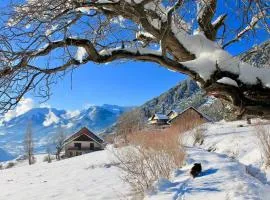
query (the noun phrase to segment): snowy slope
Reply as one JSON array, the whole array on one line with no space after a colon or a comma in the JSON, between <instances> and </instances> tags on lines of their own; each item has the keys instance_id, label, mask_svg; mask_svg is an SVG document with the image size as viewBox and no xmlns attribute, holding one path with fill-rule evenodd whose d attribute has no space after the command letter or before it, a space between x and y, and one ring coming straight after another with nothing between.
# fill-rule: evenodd
<instances>
[{"instance_id":1,"label":"snowy slope","mask_svg":"<svg viewBox=\"0 0 270 200\"><path fill-rule=\"evenodd\" d=\"M225 122L224 121L211 124L206 124L202 127L205 129L205 139L203 145L200 147L202 148L213 151L217 153L224 154L240 162L246 166L247 170L262 181L270 183L270 170L266 169L264 165L259 142L255 134L259 127L253 119L253 124L249 125L245 121ZM270 123L266 122L263 126L269 129L270 127ZM192 139L189 137L186 142L190 144Z\"/></svg>"},{"instance_id":2,"label":"snowy slope","mask_svg":"<svg viewBox=\"0 0 270 200\"><path fill-rule=\"evenodd\" d=\"M270 190L270 170L264 168L257 139L254 133L258 128L255 124L247 125L245 121L237 121L235 122L225 122L209 123L202 126L205 133L205 139L203 145L197 146L192 146L192 131L185 133L183 140L186 146L186 150L187 154L186 163L181 169L177 169L170 180L162 179L156 182L154 186L155 190L150 193L146 193L145 200L198 200L202 199L213 200L269 200ZM33 200L38 199L43 200L47 199L68 200L78 199L83 200L117 199L122 200L131 199L133 194L130 186L122 181L120 177L122 173L118 167L118 163L113 161L113 154L108 150L96 152L73 158L51 163L50 164L41 162L43 156L38 156L38 161L35 165L29 166L25 163L19 163L15 168L0 170L0 199L17 200L23 199ZM190 177L189 171L195 162L202 163L203 172L200 176L194 179Z\"/></svg>"},{"instance_id":3,"label":"snowy slope","mask_svg":"<svg viewBox=\"0 0 270 200\"><path fill-rule=\"evenodd\" d=\"M41 162L31 166L20 166L4 170L0 170L0 186L1 190L0 195L0 199L17 200L65 200L73 200L77 199L84 200L113 200L130 199L130 189L128 185L122 182L120 178L121 173L118 168L113 165L113 160L110 151L104 150L60 161L49 163Z\"/></svg>"},{"instance_id":4,"label":"snowy slope","mask_svg":"<svg viewBox=\"0 0 270 200\"><path fill-rule=\"evenodd\" d=\"M148 200L167 200L171 199L184 200L197 200L201 199L214 200L242 200L251 199L255 200L260 199L267 200L267 193L270 193L270 186L267 187L258 180L246 173L245 167L239 163L223 155L215 153L211 153L198 148L188 148L187 152L188 154L187 165L180 170L178 170L172 182L165 180L161 180L157 184L158 192L145 198ZM201 162L203 167L203 171L202 175L194 179L189 176L189 171L194 162Z\"/></svg>"}]
</instances>

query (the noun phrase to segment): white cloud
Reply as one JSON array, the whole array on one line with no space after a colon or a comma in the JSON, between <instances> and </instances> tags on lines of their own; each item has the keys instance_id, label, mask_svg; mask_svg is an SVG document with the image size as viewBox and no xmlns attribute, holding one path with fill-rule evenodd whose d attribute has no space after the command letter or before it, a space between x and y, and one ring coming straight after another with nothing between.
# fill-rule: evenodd
<instances>
[{"instance_id":1,"label":"white cloud","mask_svg":"<svg viewBox=\"0 0 270 200\"><path fill-rule=\"evenodd\" d=\"M69 110L64 114L61 116L66 119L70 119L79 115L80 113L80 111L78 110L71 111Z\"/></svg>"},{"instance_id":2,"label":"white cloud","mask_svg":"<svg viewBox=\"0 0 270 200\"><path fill-rule=\"evenodd\" d=\"M45 121L44 120L43 125L47 127L48 126L49 126L54 123L57 124L59 121L59 119L50 109L49 112L46 116Z\"/></svg>"},{"instance_id":3,"label":"white cloud","mask_svg":"<svg viewBox=\"0 0 270 200\"><path fill-rule=\"evenodd\" d=\"M34 101L30 98L23 98L18 104L16 108L7 112L4 116L4 121L8 121L15 117L16 117L25 113L35 107L35 105Z\"/></svg>"},{"instance_id":4,"label":"white cloud","mask_svg":"<svg viewBox=\"0 0 270 200\"><path fill-rule=\"evenodd\" d=\"M61 127L66 128L66 129L71 128L74 124L70 122L69 123L65 125L61 125Z\"/></svg>"},{"instance_id":5,"label":"white cloud","mask_svg":"<svg viewBox=\"0 0 270 200\"><path fill-rule=\"evenodd\" d=\"M39 107L42 108L51 108L51 105L47 103L41 103Z\"/></svg>"}]
</instances>

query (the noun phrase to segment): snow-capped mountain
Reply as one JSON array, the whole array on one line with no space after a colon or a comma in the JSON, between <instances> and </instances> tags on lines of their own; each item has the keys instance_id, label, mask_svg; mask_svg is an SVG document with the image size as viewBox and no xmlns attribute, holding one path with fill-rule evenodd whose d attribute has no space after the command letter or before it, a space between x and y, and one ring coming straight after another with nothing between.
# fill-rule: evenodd
<instances>
[{"instance_id":1,"label":"snow-capped mountain","mask_svg":"<svg viewBox=\"0 0 270 200\"><path fill-rule=\"evenodd\" d=\"M131 109L131 107L123 107L115 105L104 105L100 106L91 106L86 109L76 111L72 112L64 110L60 110L53 108L34 108L23 114L12 119L8 121L3 121L0 127L0 147L13 154L20 154L22 149L22 143L26 129L28 123L31 122L37 152L43 151L48 142L53 135L59 127L62 127L68 135L76 131L85 126L97 133L101 132L108 127L114 124L122 113Z\"/></svg>"}]
</instances>

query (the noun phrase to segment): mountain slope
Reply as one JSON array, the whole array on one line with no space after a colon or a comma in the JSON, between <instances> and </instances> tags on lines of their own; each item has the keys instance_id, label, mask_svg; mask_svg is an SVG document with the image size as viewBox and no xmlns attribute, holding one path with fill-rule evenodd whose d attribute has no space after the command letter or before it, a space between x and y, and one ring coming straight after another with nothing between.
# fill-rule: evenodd
<instances>
[{"instance_id":1,"label":"mountain slope","mask_svg":"<svg viewBox=\"0 0 270 200\"><path fill-rule=\"evenodd\" d=\"M195 81L188 79L183 81L176 86L172 88L166 92L155 98L147 102L138 108L139 109L144 113L146 117L150 117L152 114L157 113L162 113L166 114L170 111L174 109L178 109L182 110L191 105L195 107L197 107L201 105L202 104L207 102L208 98L203 97L203 93Z\"/></svg>"},{"instance_id":2,"label":"mountain slope","mask_svg":"<svg viewBox=\"0 0 270 200\"><path fill-rule=\"evenodd\" d=\"M245 62L247 62L251 64L256 67L270 67L270 40L269 40L251 49L245 53L241 54L239 57Z\"/></svg>"}]
</instances>

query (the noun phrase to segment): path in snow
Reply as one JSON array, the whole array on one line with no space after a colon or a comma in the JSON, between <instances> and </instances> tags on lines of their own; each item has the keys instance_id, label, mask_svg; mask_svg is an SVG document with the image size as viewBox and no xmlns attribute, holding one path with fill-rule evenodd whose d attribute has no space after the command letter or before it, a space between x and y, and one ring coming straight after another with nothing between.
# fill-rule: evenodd
<instances>
[{"instance_id":1,"label":"path in snow","mask_svg":"<svg viewBox=\"0 0 270 200\"><path fill-rule=\"evenodd\" d=\"M270 187L265 185L257 179L249 175L246 171L246 167L238 162L227 157L227 156L192 147L193 148L187 148L188 159L187 157L187 165L177 172L172 182L165 180L161 180L157 185L157 190L156 194L147 196L145 199L150 200L197 200L201 199L214 200L265 200L269 200L270 192ZM189 171L195 161L202 163L203 172L200 176L194 179L189 176Z\"/></svg>"}]
</instances>

